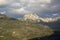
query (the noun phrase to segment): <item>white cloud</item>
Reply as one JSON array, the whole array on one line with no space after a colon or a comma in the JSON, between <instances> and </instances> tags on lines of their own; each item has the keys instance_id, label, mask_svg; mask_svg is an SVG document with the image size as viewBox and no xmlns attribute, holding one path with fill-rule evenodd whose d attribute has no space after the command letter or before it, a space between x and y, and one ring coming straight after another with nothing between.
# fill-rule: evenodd
<instances>
[{"instance_id":1,"label":"white cloud","mask_svg":"<svg viewBox=\"0 0 60 40\"><path fill-rule=\"evenodd\" d=\"M38 0L29 0L29 2L34 3Z\"/></svg>"},{"instance_id":2,"label":"white cloud","mask_svg":"<svg viewBox=\"0 0 60 40\"><path fill-rule=\"evenodd\" d=\"M11 6L14 7L18 7L22 5L19 3L12 3Z\"/></svg>"},{"instance_id":3,"label":"white cloud","mask_svg":"<svg viewBox=\"0 0 60 40\"><path fill-rule=\"evenodd\" d=\"M24 9L25 8L21 8L19 9L13 9L12 12L20 14L25 14L30 12Z\"/></svg>"},{"instance_id":4,"label":"white cloud","mask_svg":"<svg viewBox=\"0 0 60 40\"><path fill-rule=\"evenodd\" d=\"M20 2L27 3L25 2L32 3L40 3L38 2L43 3L51 3L51 0L20 0Z\"/></svg>"},{"instance_id":5,"label":"white cloud","mask_svg":"<svg viewBox=\"0 0 60 40\"><path fill-rule=\"evenodd\" d=\"M51 3L51 0L38 0L38 2L45 3Z\"/></svg>"},{"instance_id":6,"label":"white cloud","mask_svg":"<svg viewBox=\"0 0 60 40\"><path fill-rule=\"evenodd\" d=\"M8 4L8 1L6 0L0 0L0 5L4 5Z\"/></svg>"},{"instance_id":7,"label":"white cloud","mask_svg":"<svg viewBox=\"0 0 60 40\"><path fill-rule=\"evenodd\" d=\"M44 4L40 4L41 7L45 7L47 5Z\"/></svg>"},{"instance_id":8,"label":"white cloud","mask_svg":"<svg viewBox=\"0 0 60 40\"><path fill-rule=\"evenodd\" d=\"M19 8L21 9L17 9L14 11L21 12L25 12L25 9L23 8Z\"/></svg>"},{"instance_id":9,"label":"white cloud","mask_svg":"<svg viewBox=\"0 0 60 40\"><path fill-rule=\"evenodd\" d=\"M29 0L21 0L19 1L24 3L26 2L29 2Z\"/></svg>"}]
</instances>

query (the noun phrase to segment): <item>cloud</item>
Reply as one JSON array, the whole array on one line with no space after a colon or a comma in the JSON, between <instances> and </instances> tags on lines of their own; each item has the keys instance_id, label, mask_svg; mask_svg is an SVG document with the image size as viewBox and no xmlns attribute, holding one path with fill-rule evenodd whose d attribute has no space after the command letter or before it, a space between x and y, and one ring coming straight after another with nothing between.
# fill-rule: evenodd
<instances>
[{"instance_id":1,"label":"cloud","mask_svg":"<svg viewBox=\"0 0 60 40\"><path fill-rule=\"evenodd\" d=\"M44 4L39 5L42 7L46 7L46 5Z\"/></svg>"},{"instance_id":2,"label":"cloud","mask_svg":"<svg viewBox=\"0 0 60 40\"><path fill-rule=\"evenodd\" d=\"M20 8L21 6L21 4L19 3L13 3L8 6L11 8Z\"/></svg>"},{"instance_id":3,"label":"cloud","mask_svg":"<svg viewBox=\"0 0 60 40\"><path fill-rule=\"evenodd\" d=\"M5 11L1 12L0 11L1 14L5 14L7 12Z\"/></svg>"},{"instance_id":4,"label":"cloud","mask_svg":"<svg viewBox=\"0 0 60 40\"><path fill-rule=\"evenodd\" d=\"M20 3L14 3L10 5L13 7L21 6L20 5Z\"/></svg>"},{"instance_id":5,"label":"cloud","mask_svg":"<svg viewBox=\"0 0 60 40\"><path fill-rule=\"evenodd\" d=\"M4 5L8 4L8 1L6 0L0 0L0 5Z\"/></svg>"},{"instance_id":6,"label":"cloud","mask_svg":"<svg viewBox=\"0 0 60 40\"><path fill-rule=\"evenodd\" d=\"M26 10L25 10L23 6L22 8L16 9L12 9L13 14L14 13L21 14L26 14L30 12Z\"/></svg>"},{"instance_id":7,"label":"cloud","mask_svg":"<svg viewBox=\"0 0 60 40\"><path fill-rule=\"evenodd\" d=\"M0 12L2 12L2 11L6 11L6 13L5 14L7 14L11 16L13 13L14 15L17 14L18 15L18 14L27 14L27 13L38 13L39 15L46 15L46 16L51 14L54 14L57 13L57 14L60 14L60 0L0 0ZM10 14L11 14L11 15Z\"/></svg>"},{"instance_id":8,"label":"cloud","mask_svg":"<svg viewBox=\"0 0 60 40\"><path fill-rule=\"evenodd\" d=\"M51 0L20 0L20 2L27 3L51 3Z\"/></svg>"},{"instance_id":9,"label":"cloud","mask_svg":"<svg viewBox=\"0 0 60 40\"><path fill-rule=\"evenodd\" d=\"M51 0L38 0L38 2L45 3L51 3Z\"/></svg>"}]
</instances>

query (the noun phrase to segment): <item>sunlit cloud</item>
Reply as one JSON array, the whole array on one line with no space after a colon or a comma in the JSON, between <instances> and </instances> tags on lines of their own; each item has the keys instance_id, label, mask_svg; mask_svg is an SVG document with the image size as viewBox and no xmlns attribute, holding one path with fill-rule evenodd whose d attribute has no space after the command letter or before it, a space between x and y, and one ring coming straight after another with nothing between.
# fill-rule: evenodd
<instances>
[{"instance_id":1,"label":"sunlit cloud","mask_svg":"<svg viewBox=\"0 0 60 40\"><path fill-rule=\"evenodd\" d=\"M0 0L0 5L4 5L8 4L8 1L6 0Z\"/></svg>"},{"instance_id":2,"label":"sunlit cloud","mask_svg":"<svg viewBox=\"0 0 60 40\"><path fill-rule=\"evenodd\" d=\"M26 10L25 11L24 7L17 9L13 9L12 11L13 13L22 14L26 14L30 12Z\"/></svg>"},{"instance_id":3,"label":"sunlit cloud","mask_svg":"<svg viewBox=\"0 0 60 40\"><path fill-rule=\"evenodd\" d=\"M13 7L20 7L22 5L19 3L14 3L10 5Z\"/></svg>"},{"instance_id":4,"label":"sunlit cloud","mask_svg":"<svg viewBox=\"0 0 60 40\"><path fill-rule=\"evenodd\" d=\"M44 4L39 5L42 7L43 7L47 6Z\"/></svg>"}]
</instances>

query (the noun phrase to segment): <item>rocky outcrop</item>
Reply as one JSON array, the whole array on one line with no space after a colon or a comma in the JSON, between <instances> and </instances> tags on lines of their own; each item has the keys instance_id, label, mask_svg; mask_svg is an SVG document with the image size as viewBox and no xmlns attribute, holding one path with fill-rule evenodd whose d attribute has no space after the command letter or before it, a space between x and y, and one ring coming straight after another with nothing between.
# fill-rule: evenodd
<instances>
[{"instance_id":1,"label":"rocky outcrop","mask_svg":"<svg viewBox=\"0 0 60 40\"><path fill-rule=\"evenodd\" d=\"M41 22L39 21L48 22L53 22L58 20L59 18L60 20L60 17L52 18L47 18L49 17L45 18L40 17L36 14L31 14L33 13L25 15L24 15L23 19L26 20L31 20Z\"/></svg>"},{"instance_id":2,"label":"rocky outcrop","mask_svg":"<svg viewBox=\"0 0 60 40\"><path fill-rule=\"evenodd\" d=\"M0 19L4 19L8 18L6 15L2 14L0 14Z\"/></svg>"},{"instance_id":3,"label":"rocky outcrop","mask_svg":"<svg viewBox=\"0 0 60 40\"><path fill-rule=\"evenodd\" d=\"M36 14L31 14L33 13L25 15L24 14L24 18L23 16L24 20L29 20L36 21L40 21L40 17Z\"/></svg>"},{"instance_id":4,"label":"rocky outcrop","mask_svg":"<svg viewBox=\"0 0 60 40\"><path fill-rule=\"evenodd\" d=\"M40 20L42 20L44 22L52 22L56 21L60 19L60 17L52 18L47 18L49 17L45 18L40 18Z\"/></svg>"}]
</instances>

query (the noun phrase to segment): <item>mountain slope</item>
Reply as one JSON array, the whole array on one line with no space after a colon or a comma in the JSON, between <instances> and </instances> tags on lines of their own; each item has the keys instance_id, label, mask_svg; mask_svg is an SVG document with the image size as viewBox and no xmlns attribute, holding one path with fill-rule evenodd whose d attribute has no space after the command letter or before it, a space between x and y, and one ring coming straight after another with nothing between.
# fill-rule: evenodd
<instances>
[{"instance_id":1,"label":"mountain slope","mask_svg":"<svg viewBox=\"0 0 60 40\"><path fill-rule=\"evenodd\" d=\"M46 26L45 26L38 24L32 23L27 21L23 21L13 20L0 20L0 40L27 40L32 38L39 37L48 36L53 34L53 30Z\"/></svg>"},{"instance_id":2,"label":"mountain slope","mask_svg":"<svg viewBox=\"0 0 60 40\"><path fill-rule=\"evenodd\" d=\"M60 19L58 19L58 20L50 22L42 22L44 21L40 22L38 23L40 24L47 25L48 26L54 30L56 31L60 31Z\"/></svg>"},{"instance_id":3,"label":"mountain slope","mask_svg":"<svg viewBox=\"0 0 60 40\"><path fill-rule=\"evenodd\" d=\"M0 20L17 20L14 18L12 18L4 14L0 14Z\"/></svg>"}]
</instances>

